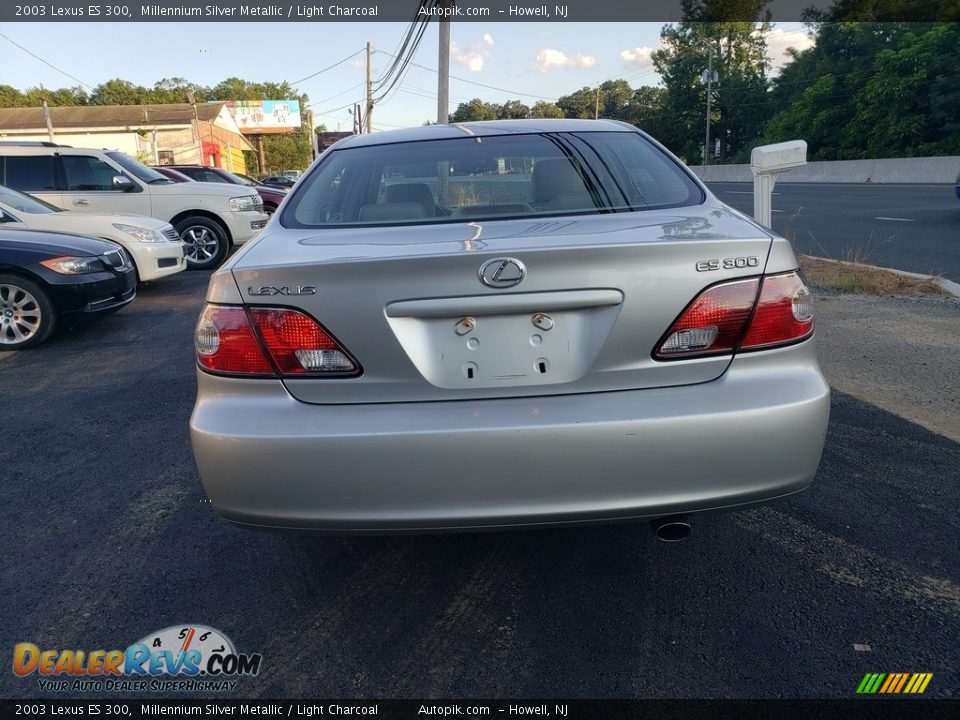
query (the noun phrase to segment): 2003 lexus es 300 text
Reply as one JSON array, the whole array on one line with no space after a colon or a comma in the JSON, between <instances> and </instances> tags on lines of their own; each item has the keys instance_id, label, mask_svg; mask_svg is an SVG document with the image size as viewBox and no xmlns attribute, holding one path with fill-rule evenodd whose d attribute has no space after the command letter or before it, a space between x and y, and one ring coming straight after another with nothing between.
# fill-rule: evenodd
<instances>
[{"instance_id":1,"label":"2003 lexus es 300 text","mask_svg":"<svg viewBox=\"0 0 960 720\"><path fill-rule=\"evenodd\" d=\"M718 201L674 156L636 128L613 121L527 120L436 126L346 138L321 156L261 235L213 274L195 336L200 389L191 422L192 441L203 484L216 511L234 523L261 528L340 531L489 528L624 519L653 519L769 501L804 489L816 474L828 421L829 390L815 360L813 305L788 242Z\"/></svg>"}]
</instances>

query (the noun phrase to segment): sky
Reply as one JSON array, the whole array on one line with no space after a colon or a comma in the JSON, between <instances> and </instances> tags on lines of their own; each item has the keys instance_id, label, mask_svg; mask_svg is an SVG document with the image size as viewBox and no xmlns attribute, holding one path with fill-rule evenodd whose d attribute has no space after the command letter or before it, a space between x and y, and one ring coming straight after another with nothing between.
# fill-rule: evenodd
<instances>
[{"instance_id":1,"label":"sky","mask_svg":"<svg viewBox=\"0 0 960 720\"><path fill-rule=\"evenodd\" d=\"M369 40L374 50L372 68L374 80L385 69L407 29L407 23L139 23L47 23L0 23L0 83L23 89L40 85L51 88L81 85L92 87L116 76L150 88L162 78L181 77L201 85L213 85L231 76L250 81L297 82L363 49ZM624 79L634 87L660 82L649 56L658 46L662 23L511 23L455 22L451 24L450 112L460 103L478 97L488 102L555 100L560 96L613 79ZM411 67L402 84L374 108L374 130L413 126L436 120L438 39L436 23L430 23L414 62L425 67ZM295 88L308 94L316 125L324 122L329 130L351 130L352 121L348 108L363 98L365 51L334 68L297 83ZM800 22L775 25L768 39L769 55L775 67L783 63L786 47L806 48L812 44Z\"/></svg>"}]
</instances>

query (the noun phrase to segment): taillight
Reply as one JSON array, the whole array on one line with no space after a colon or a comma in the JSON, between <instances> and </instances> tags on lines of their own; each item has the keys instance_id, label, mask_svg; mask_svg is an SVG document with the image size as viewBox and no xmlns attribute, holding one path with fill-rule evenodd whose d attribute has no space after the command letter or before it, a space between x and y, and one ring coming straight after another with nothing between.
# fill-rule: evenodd
<instances>
[{"instance_id":1,"label":"taillight","mask_svg":"<svg viewBox=\"0 0 960 720\"><path fill-rule=\"evenodd\" d=\"M264 355L262 347L254 333L245 309L241 307L228 307L207 305L202 313L195 330L194 338L198 364L204 369L217 373L253 376L268 376L275 377L276 373Z\"/></svg>"},{"instance_id":2,"label":"taillight","mask_svg":"<svg viewBox=\"0 0 960 720\"><path fill-rule=\"evenodd\" d=\"M659 360L682 359L732 353L736 350L757 350L790 344L807 338L813 333L814 319L810 292L796 272L727 282L709 287L684 311L667 332L652 356Z\"/></svg>"},{"instance_id":3,"label":"taillight","mask_svg":"<svg viewBox=\"0 0 960 720\"><path fill-rule=\"evenodd\" d=\"M765 277L756 309L748 331L740 347L741 350L763 349L797 342L812 335L814 328L814 313L810 291L796 272Z\"/></svg>"},{"instance_id":4,"label":"taillight","mask_svg":"<svg viewBox=\"0 0 960 720\"><path fill-rule=\"evenodd\" d=\"M214 373L252 377L298 376L307 377L356 375L359 371L358 366L341 345L315 320L300 311L282 308L248 308L207 305L200 317L195 332L195 345L199 367Z\"/></svg>"},{"instance_id":5,"label":"taillight","mask_svg":"<svg viewBox=\"0 0 960 720\"><path fill-rule=\"evenodd\" d=\"M740 341L753 310L760 281L759 277L723 283L710 287L694 300L669 329L654 353L654 358L662 360L707 356L732 352Z\"/></svg>"}]
</instances>

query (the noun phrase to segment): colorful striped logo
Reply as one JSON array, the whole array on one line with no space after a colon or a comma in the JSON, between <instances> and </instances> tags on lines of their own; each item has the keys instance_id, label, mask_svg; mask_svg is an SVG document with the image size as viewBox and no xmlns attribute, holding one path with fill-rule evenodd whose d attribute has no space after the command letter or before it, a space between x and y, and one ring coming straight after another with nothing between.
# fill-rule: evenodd
<instances>
[{"instance_id":1,"label":"colorful striped logo","mask_svg":"<svg viewBox=\"0 0 960 720\"><path fill-rule=\"evenodd\" d=\"M932 678L932 673L867 673L862 680L856 691L859 694L920 694L924 693Z\"/></svg>"}]
</instances>

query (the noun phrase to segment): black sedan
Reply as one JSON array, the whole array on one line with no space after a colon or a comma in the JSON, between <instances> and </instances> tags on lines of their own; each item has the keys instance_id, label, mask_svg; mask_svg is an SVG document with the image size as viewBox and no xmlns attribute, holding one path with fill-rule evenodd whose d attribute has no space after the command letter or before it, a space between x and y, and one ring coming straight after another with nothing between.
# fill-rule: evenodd
<instances>
[{"instance_id":1,"label":"black sedan","mask_svg":"<svg viewBox=\"0 0 960 720\"><path fill-rule=\"evenodd\" d=\"M84 319L116 311L134 299L136 288L136 271L127 253L116 244L83 236L12 229L0 229L0 351L25 349L39 344L48 338L59 324L72 325Z\"/></svg>"},{"instance_id":2,"label":"black sedan","mask_svg":"<svg viewBox=\"0 0 960 720\"><path fill-rule=\"evenodd\" d=\"M264 185L289 189L294 185L296 181L286 176L269 176L261 180L260 183Z\"/></svg>"}]
</instances>

